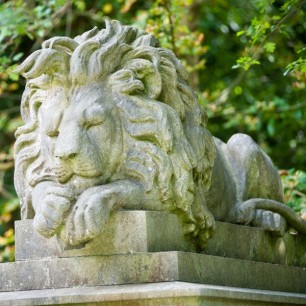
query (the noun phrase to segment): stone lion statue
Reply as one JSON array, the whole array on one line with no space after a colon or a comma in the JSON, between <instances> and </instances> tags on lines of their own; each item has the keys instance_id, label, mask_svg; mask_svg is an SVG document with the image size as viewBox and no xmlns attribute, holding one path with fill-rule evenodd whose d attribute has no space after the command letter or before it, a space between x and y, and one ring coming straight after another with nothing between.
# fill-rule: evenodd
<instances>
[{"instance_id":1,"label":"stone lion statue","mask_svg":"<svg viewBox=\"0 0 306 306\"><path fill-rule=\"evenodd\" d=\"M73 39L66 37L54 37L44 42L41 49L29 56L17 69L28 80L21 102L21 113L25 124L17 130L15 150L16 161L15 186L20 199L22 218L34 218L34 228L45 237L58 235L71 246L77 246L92 239L101 233L111 213L116 210L148 210L172 212L178 215L184 226L185 233L194 237L202 250L215 230L215 220L256 225L282 235L287 222L305 234L306 226L283 202L282 185L269 157L248 136L241 134L234 135L226 144L212 137L206 127L206 114L199 105L195 94L188 83L188 75L182 64L170 50L160 48L157 40L151 35L130 26L123 26L119 22L106 19L105 28L100 31L95 28Z\"/></svg>"}]
</instances>

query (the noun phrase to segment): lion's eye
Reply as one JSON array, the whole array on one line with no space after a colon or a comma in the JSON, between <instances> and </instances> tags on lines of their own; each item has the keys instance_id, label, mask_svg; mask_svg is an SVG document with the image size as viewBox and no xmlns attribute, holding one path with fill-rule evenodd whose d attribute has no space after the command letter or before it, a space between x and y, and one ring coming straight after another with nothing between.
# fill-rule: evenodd
<instances>
[{"instance_id":1,"label":"lion's eye","mask_svg":"<svg viewBox=\"0 0 306 306\"><path fill-rule=\"evenodd\" d=\"M52 137L58 137L59 133L59 131L57 130L51 130L46 132L47 136Z\"/></svg>"},{"instance_id":2,"label":"lion's eye","mask_svg":"<svg viewBox=\"0 0 306 306\"><path fill-rule=\"evenodd\" d=\"M81 121L81 125L86 129L87 129L101 125L106 119L107 115L107 111L100 106L102 105L95 105L90 108L85 109L82 114Z\"/></svg>"},{"instance_id":3,"label":"lion's eye","mask_svg":"<svg viewBox=\"0 0 306 306\"><path fill-rule=\"evenodd\" d=\"M95 118L97 119L87 120L83 123L84 128L87 129L97 126L101 125L103 122L102 118Z\"/></svg>"}]
</instances>

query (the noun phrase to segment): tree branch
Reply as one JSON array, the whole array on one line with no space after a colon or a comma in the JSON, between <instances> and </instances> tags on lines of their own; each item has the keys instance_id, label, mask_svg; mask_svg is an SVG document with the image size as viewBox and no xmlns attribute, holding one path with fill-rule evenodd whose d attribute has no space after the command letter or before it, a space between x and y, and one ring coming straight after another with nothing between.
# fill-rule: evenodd
<instances>
[{"instance_id":1,"label":"tree branch","mask_svg":"<svg viewBox=\"0 0 306 306\"><path fill-rule=\"evenodd\" d=\"M286 15L278 22L270 33L266 35L266 36L261 43L256 49L256 50L252 56L252 59L259 59L260 56L259 56L262 49L267 40L277 32L280 28L283 23L285 23L285 21L294 15L295 15L305 2L305 0L301 0L299 4Z\"/></svg>"},{"instance_id":2,"label":"tree branch","mask_svg":"<svg viewBox=\"0 0 306 306\"><path fill-rule=\"evenodd\" d=\"M278 22L270 33L266 35L266 36L251 57L253 59L259 59L264 45L269 38L273 35L280 29L281 25L285 23L285 21L297 13L298 11L303 5L306 1L306 0L301 0L298 5L294 8L288 13ZM217 105L221 105L225 103L228 99L229 95L230 95L232 90L246 77L248 71L244 70L238 74L238 75L233 81L233 82L223 90L221 92L217 99L213 102Z\"/></svg>"},{"instance_id":3,"label":"tree branch","mask_svg":"<svg viewBox=\"0 0 306 306\"><path fill-rule=\"evenodd\" d=\"M174 24L172 16L171 7L171 0L164 0L164 6L167 13L170 27L170 35L173 52L177 55L176 43L175 34Z\"/></svg>"},{"instance_id":4,"label":"tree branch","mask_svg":"<svg viewBox=\"0 0 306 306\"><path fill-rule=\"evenodd\" d=\"M51 16L50 17L51 20L53 20L52 26L44 33L44 37L41 37L37 38L31 49L34 50L36 50L41 44L45 37L49 35L49 34L58 24L62 19L62 18L69 10L71 6L70 5L70 1L68 1L61 9L56 12Z\"/></svg>"}]
</instances>

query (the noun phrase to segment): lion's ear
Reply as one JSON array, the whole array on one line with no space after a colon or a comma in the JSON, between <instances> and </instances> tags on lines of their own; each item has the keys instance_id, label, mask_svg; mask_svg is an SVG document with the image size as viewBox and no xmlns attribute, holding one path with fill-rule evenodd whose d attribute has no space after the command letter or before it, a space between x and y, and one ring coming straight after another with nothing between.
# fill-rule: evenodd
<instances>
[{"instance_id":1,"label":"lion's ear","mask_svg":"<svg viewBox=\"0 0 306 306\"><path fill-rule=\"evenodd\" d=\"M130 70L126 69L122 69L110 75L108 83L111 87L117 91L121 93L131 95L136 93L145 89L143 84L140 80L136 79L134 73Z\"/></svg>"},{"instance_id":2,"label":"lion's ear","mask_svg":"<svg viewBox=\"0 0 306 306\"><path fill-rule=\"evenodd\" d=\"M122 93L128 94L132 95L138 92L143 92L149 97L153 99L157 99L161 92L161 78L160 74L156 68L151 61L144 59L139 58L130 60L124 64L123 68L110 76L109 81L110 85L117 90Z\"/></svg>"},{"instance_id":3,"label":"lion's ear","mask_svg":"<svg viewBox=\"0 0 306 306\"><path fill-rule=\"evenodd\" d=\"M153 99L157 99L159 96L161 92L162 85L161 84L161 76L156 66L150 61L146 59L143 59L139 58L137 59L133 59L127 62L124 66L126 68L134 72L136 78L142 81L144 86L144 90L148 97L152 98Z\"/></svg>"}]
</instances>

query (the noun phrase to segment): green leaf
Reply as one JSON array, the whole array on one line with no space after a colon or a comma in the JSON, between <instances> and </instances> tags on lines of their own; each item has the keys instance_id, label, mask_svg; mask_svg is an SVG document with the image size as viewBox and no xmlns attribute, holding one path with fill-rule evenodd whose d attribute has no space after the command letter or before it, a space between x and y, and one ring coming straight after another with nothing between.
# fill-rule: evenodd
<instances>
[{"instance_id":1,"label":"green leaf","mask_svg":"<svg viewBox=\"0 0 306 306\"><path fill-rule=\"evenodd\" d=\"M19 74L15 72L15 69L17 65L16 64L11 66L7 69L8 76L10 80L14 81L18 81L19 79Z\"/></svg>"},{"instance_id":2,"label":"green leaf","mask_svg":"<svg viewBox=\"0 0 306 306\"><path fill-rule=\"evenodd\" d=\"M76 6L77 10L81 11L85 11L86 7L86 5L85 1L79 0L78 0L74 2L75 6Z\"/></svg>"},{"instance_id":3,"label":"green leaf","mask_svg":"<svg viewBox=\"0 0 306 306\"><path fill-rule=\"evenodd\" d=\"M10 200L6 202L4 206L3 213L10 213L14 211L19 208L19 199L16 197L12 198Z\"/></svg>"},{"instance_id":4,"label":"green leaf","mask_svg":"<svg viewBox=\"0 0 306 306\"><path fill-rule=\"evenodd\" d=\"M16 61L20 60L23 55L23 54L24 53L20 52L16 54L15 54L12 59L14 60L12 61Z\"/></svg>"},{"instance_id":5,"label":"green leaf","mask_svg":"<svg viewBox=\"0 0 306 306\"><path fill-rule=\"evenodd\" d=\"M285 76L290 72L294 71L298 71L304 73L306 73L306 59L305 59L301 57L299 59L293 62L288 65L287 64L286 70L284 74Z\"/></svg>"},{"instance_id":6,"label":"green leaf","mask_svg":"<svg viewBox=\"0 0 306 306\"><path fill-rule=\"evenodd\" d=\"M243 30L238 32L237 32L236 36L238 37L243 35L244 33L245 35L245 31Z\"/></svg>"},{"instance_id":7,"label":"green leaf","mask_svg":"<svg viewBox=\"0 0 306 306\"><path fill-rule=\"evenodd\" d=\"M281 19L281 16L276 15L272 17L272 20L277 21Z\"/></svg>"},{"instance_id":8,"label":"green leaf","mask_svg":"<svg viewBox=\"0 0 306 306\"><path fill-rule=\"evenodd\" d=\"M264 46L264 48L266 52L273 53L275 51L276 45L275 43L271 42L267 42Z\"/></svg>"},{"instance_id":9,"label":"green leaf","mask_svg":"<svg viewBox=\"0 0 306 306\"><path fill-rule=\"evenodd\" d=\"M237 64L233 66L232 65L232 69L242 68L246 71L253 65L257 65L261 63L257 60L247 56L245 57L240 57L236 62Z\"/></svg>"},{"instance_id":10,"label":"green leaf","mask_svg":"<svg viewBox=\"0 0 306 306\"><path fill-rule=\"evenodd\" d=\"M271 136L271 137L275 135L275 120L274 118L270 118L268 122L267 129L267 133L268 131L269 136Z\"/></svg>"}]
</instances>

